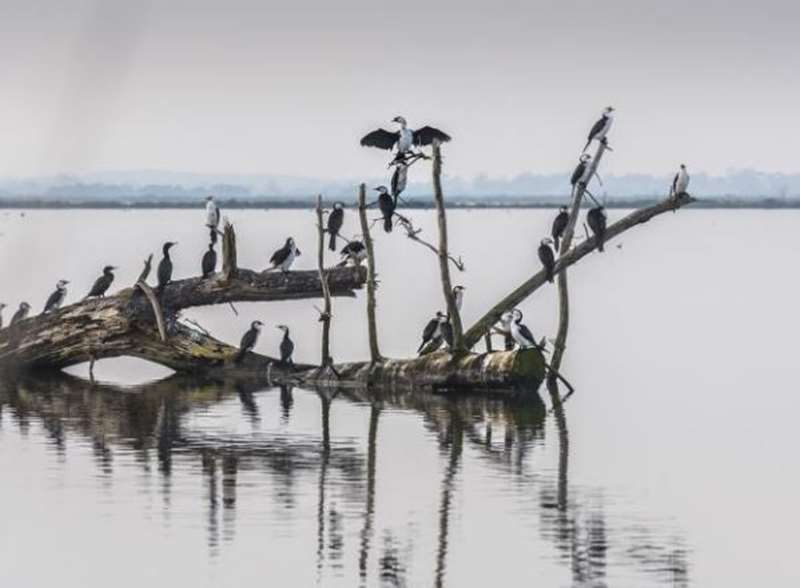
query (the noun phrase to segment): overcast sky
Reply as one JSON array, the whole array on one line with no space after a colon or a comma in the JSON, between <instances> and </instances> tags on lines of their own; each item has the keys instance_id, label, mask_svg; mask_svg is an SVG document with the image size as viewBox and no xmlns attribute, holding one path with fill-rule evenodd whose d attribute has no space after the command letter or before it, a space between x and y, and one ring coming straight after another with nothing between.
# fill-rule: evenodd
<instances>
[{"instance_id":1,"label":"overcast sky","mask_svg":"<svg viewBox=\"0 0 800 588\"><path fill-rule=\"evenodd\" d=\"M608 173L668 173L684 160L692 169L718 173L733 167L797 173L800 120L800 37L795 30L800 18L800 4L794 0L749 2L669 0L538 1L402 0L392 3L370 0L307 1L235 0L215 1L3 0L0 38L0 177L115 170L150 169L202 172L267 173L330 177L373 176L388 159L383 153L358 147L360 135L401 113L414 125L435 124L455 137L447 149L446 171L452 174L506 176L528 171L550 173L571 168L600 109L610 103L619 110L611 139L615 150L603 165Z\"/></svg>"}]
</instances>

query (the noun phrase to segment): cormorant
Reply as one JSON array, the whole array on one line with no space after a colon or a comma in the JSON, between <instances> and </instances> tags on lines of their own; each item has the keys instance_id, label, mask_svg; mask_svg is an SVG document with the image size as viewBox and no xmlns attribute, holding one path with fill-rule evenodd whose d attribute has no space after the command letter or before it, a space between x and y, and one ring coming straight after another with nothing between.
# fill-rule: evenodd
<instances>
[{"instance_id":1,"label":"cormorant","mask_svg":"<svg viewBox=\"0 0 800 588\"><path fill-rule=\"evenodd\" d=\"M295 346L289 335L289 328L285 325L278 325L277 328L283 331L284 335L279 347L280 353L281 363L288 364L293 364L292 356Z\"/></svg>"},{"instance_id":2,"label":"cormorant","mask_svg":"<svg viewBox=\"0 0 800 588\"><path fill-rule=\"evenodd\" d=\"M435 139L441 142L451 141L451 137L442 131L433 127L427 126L414 130L408 128L405 118L397 115L391 122L396 123L401 127L397 132L388 131L381 128L373 131L364 136L359 143L363 146L374 147L391 151L396 145L397 151L395 161L404 161L407 155L413 154L413 147L430 145Z\"/></svg>"},{"instance_id":3,"label":"cormorant","mask_svg":"<svg viewBox=\"0 0 800 588\"><path fill-rule=\"evenodd\" d=\"M158 284L158 290L161 292L172 279L173 267L169 252L172 247L178 243L175 242L165 242L162 248L163 256L158 266L157 272Z\"/></svg>"},{"instance_id":4,"label":"cormorant","mask_svg":"<svg viewBox=\"0 0 800 588\"><path fill-rule=\"evenodd\" d=\"M583 153L581 156L578 164L573 172L571 179L571 184L574 190L576 184L580 183L586 186L591 178L591 155Z\"/></svg>"},{"instance_id":5,"label":"cormorant","mask_svg":"<svg viewBox=\"0 0 800 588\"><path fill-rule=\"evenodd\" d=\"M46 302L43 313L59 309L66 297L67 291L66 286L69 282L66 280L59 280L56 285L56 289L49 297Z\"/></svg>"},{"instance_id":6,"label":"cormorant","mask_svg":"<svg viewBox=\"0 0 800 588\"><path fill-rule=\"evenodd\" d=\"M215 201L213 196L209 195L206 200L206 204L205 215L206 213L205 225L209 228L211 241L215 243L217 239L218 228L220 220L220 210Z\"/></svg>"},{"instance_id":7,"label":"cormorant","mask_svg":"<svg viewBox=\"0 0 800 588\"><path fill-rule=\"evenodd\" d=\"M460 312L462 307L465 288L460 285L456 285L453 289L453 297L454 297L457 310Z\"/></svg>"},{"instance_id":8,"label":"cormorant","mask_svg":"<svg viewBox=\"0 0 800 588\"><path fill-rule=\"evenodd\" d=\"M352 240L340 250L340 255L345 259L338 265L342 266L346 264L348 260L352 261L354 265L360 265L363 260L367 258L366 248L360 240Z\"/></svg>"},{"instance_id":9,"label":"cormorant","mask_svg":"<svg viewBox=\"0 0 800 588\"><path fill-rule=\"evenodd\" d=\"M530 330L521 321L523 316L521 311L516 308L513 312L513 320L510 324L510 331L512 336L521 349L535 348L539 349L539 346L536 342Z\"/></svg>"},{"instance_id":10,"label":"cormorant","mask_svg":"<svg viewBox=\"0 0 800 588\"><path fill-rule=\"evenodd\" d=\"M95 281L86 298L93 297L104 297L106 292L114 280L113 270L118 269L114 266L105 266L103 269L103 274Z\"/></svg>"},{"instance_id":11,"label":"cormorant","mask_svg":"<svg viewBox=\"0 0 800 588\"><path fill-rule=\"evenodd\" d=\"M6 306L6 304L4 303L0 303L0 329L2 329L3 325L3 321L2 312Z\"/></svg>"},{"instance_id":12,"label":"cormorant","mask_svg":"<svg viewBox=\"0 0 800 588\"><path fill-rule=\"evenodd\" d=\"M332 252L336 250L336 239L342 227L344 218L344 212L343 203L339 202L334 202L333 209L328 218L327 229L330 236L329 239L329 248Z\"/></svg>"},{"instance_id":13,"label":"cormorant","mask_svg":"<svg viewBox=\"0 0 800 588\"><path fill-rule=\"evenodd\" d=\"M257 320L256 320L251 323L251 327L242 337L238 351L234 358L234 363L240 363L244 356L255 347L263 323Z\"/></svg>"},{"instance_id":14,"label":"cormorant","mask_svg":"<svg viewBox=\"0 0 800 588\"><path fill-rule=\"evenodd\" d=\"M274 252L270 259L270 263L273 265L272 269L276 269L280 268L282 272L288 272L296 257L300 256L301 254L300 250L296 247L294 239L290 236L286 241L283 247Z\"/></svg>"},{"instance_id":15,"label":"cormorant","mask_svg":"<svg viewBox=\"0 0 800 588\"><path fill-rule=\"evenodd\" d=\"M391 232L393 226L392 219L396 207L396 203L385 186L379 186L374 189L379 192L378 203L378 207L383 215L384 227L385 232Z\"/></svg>"},{"instance_id":16,"label":"cormorant","mask_svg":"<svg viewBox=\"0 0 800 588\"><path fill-rule=\"evenodd\" d=\"M203 278L206 278L213 274L216 268L217 260L217 254L214 248L214 242L212 241L208 246L208 251L206 251L202 259L201 266Z\"/></svg>"},{"instance_id":17,"label":"cormorant","mask_svg":"<svg viewBox=\"0 0 800 588\"><path fill-rule=\"evenodd\" d=\"M598 245L598 249L600 252L604 251L604 244L607 220L603 206L598 206L591 209L587 214L587 221L589 226L597 238Z\"/></svg>"},{"instance_id":18,"label":"cormorant","mask_svg":"<svg viewBox=\"0 0 800 588\"><path fill-rule=\"evenodd\" d=\"M679 170L674 177L671 190L671 197L677 198L686 193L689 185L690 178L686 168L685 164L681 164Z\"/></svg>"},{"instance_id":19,"label":"cormorant","mask_svg":"<svg viewBox=\"0 0 800 588\"><path fill-rule=\"evenodd\" d=\"M549 238L545 238L541 240L538 250L538 255L546 272L547 280L552 283L554 280L554 274L553 272L555 264L555 255L553 249L549 246L552 240Z\"/></svg>"},{"instance_id":20,"label":"cormorant","mask_svg":"<svg viewBox=\"0 0 800 588\"><path fill-rule=\"evenodd\" d=\"M30 309L30 305L26 302L22 302L18 309L12 317L9 323L9 327L27 318Z\"/></svg>"},{"instance_id":21,"label":"cormorant","mask_svg":"<svg viewBox=\"0 0 800 588\"><path fill-rule=\"evenodd\" d=\"M430 341L443 336L442 329L442 324L448 322L448 317L440 311L437 311L436 316L428 322L423 331L422 340L417 352L419 354L422 350Z\"/></svg>"},{"instance_id":22,"label":"cormorant","mask_svg":"<svg viewBox=\"0 0 800 588\"><path fill-rule=\"evenodd\" d=\"M394 201L395 207L396 207L401 194L405 189L407 184L408 164L404 161L398 161L395 165L395 169L392 175L391 182L391 191Z\"/></svg>"},{"instance_id":23,"label":"cormorant","mask_svg":"<svg viewBox=\"0 0 800 588\"><path fill-rule=\"evenodd\" d=\"M595 123L589 132L587 142L583 151L585 151L593 140L597 140L601 142L606 142L606 136L612 125L614 108L610 106L604 109L600 119Z\"/></svg>"},{"instance_id":24,"label":"cormorant","mask_svg":"<svg viewBox=\"0 0 800 588\"><path fill-rule=\"evenodd\" d=\"M558 252L560 248L560 240L569 222L569 214L566 206L562 206L559 213L554 220L552 225L551 234L554 244L555 251Z\"/></svg>"}]
</instances>

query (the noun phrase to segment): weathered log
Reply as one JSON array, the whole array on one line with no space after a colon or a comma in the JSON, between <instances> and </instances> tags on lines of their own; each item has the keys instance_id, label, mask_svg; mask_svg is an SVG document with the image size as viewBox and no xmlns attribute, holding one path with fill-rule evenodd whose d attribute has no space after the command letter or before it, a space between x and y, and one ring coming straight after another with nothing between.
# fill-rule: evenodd
<instances>
[{"instance_id":1,"label":"weathered log","mask_svg":"<svg viewBox=\"0 0 800 588\"><path fill-rule=\"evenodd\" d=\"M322 322L322 339L321 366L326 367L332 364L332 360L330 352L330 329L332 314L330 290L328 286L328 275L324 266L324 253L325 249L324 238L322 196L318 195L316 211L318 228L318 270L323 292L324 304L323 310L320 314L320 322Z\"/></svg>"}]
</instances>

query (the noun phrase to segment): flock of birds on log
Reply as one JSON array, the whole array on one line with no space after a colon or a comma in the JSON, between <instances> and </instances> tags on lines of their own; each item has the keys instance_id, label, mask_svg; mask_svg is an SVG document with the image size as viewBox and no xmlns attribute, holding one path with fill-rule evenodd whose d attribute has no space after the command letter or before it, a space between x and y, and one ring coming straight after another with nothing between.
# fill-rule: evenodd
<instances>
[{"instance_id":1,"label":"flock of birds on log","mask_svg":"<svg viewBox=\"0 0 800 588\"><path fill-rule=\"evenodd\" d=\"M390 121L399 126L395 132L380 128L366 134L360 141L360 145L394 152L388 166L393 169L389 189L383 184L373 189L378 193L377 201L367 206L377 206L381 213L384 231L392 232L394 216L407 183L409 167L417 161L431 158L420 149L433 143L450 141L452 137L435 127L425 126L415 130L409 128L405 117L397 116ZM597 240L597 249L603 252L607 223L606 210L587 189L592 178L597 176L596 164L587 150L593 142L602 143L608 150L608 135L614 120L614 107L607 107L591 129L577 165L570 179L573 199L579 189L590 196L596 205L587 212L586 222ZM346 242L340 251L341 260L336 267L351 263L359 266L367 257L365 245L358 237L347 239L341 233L344 224L345 204L337 201L327 217L328 249L335 251L340 240ZM551 235L539 241L538 255L548 281L554 282L556 254L564 254L561 242L570 222L570 212L567 206L561 206L552 224ZM536 348L544 351L545 339L538 343L527 326L522 323L523 313L517 308L502 314L495 332L504 335L506 349L511 349L516 345L523 349ZM209 244L201 259L201 275L205 280L216 272L217 256L215 248L220 230L221 211L213 196L207 196L205 210L205 226L209 232ZM450 316L439 310L424 328L418 354L431 343L444 341L450 348L454 340ZM292 237L288 237L283 246L274 252L269 260L270 266L266 271L278 270L288 272L301 252ZM177 242L165 242L162 248L162 257L158 265L156 293L160 295L172 280L173 270L171 251ZM238 363L256 346L263 323L255 319L242 338L234 362ZM114 281L116 266L106 265L84 299L104 296ZM42 314L57 311L66 300L69 281L61 279L45 303ZM686 165L681 164L673 179L669 195L676 199L687 193L689 181ZM281 363L291 364L295 345L291 339L289 326L277 325L284 335L279 347ZM31 305L22 301L10 321L9 326L17 325L30 315ZM459 313L463 304L465 287L458 285L453 288L453 296ZM146 282L151 269L152 255L146 261L138 281ZM6 305L0 302L0 328L4 327L2 313Z\"/></svg>"}]
</instances>

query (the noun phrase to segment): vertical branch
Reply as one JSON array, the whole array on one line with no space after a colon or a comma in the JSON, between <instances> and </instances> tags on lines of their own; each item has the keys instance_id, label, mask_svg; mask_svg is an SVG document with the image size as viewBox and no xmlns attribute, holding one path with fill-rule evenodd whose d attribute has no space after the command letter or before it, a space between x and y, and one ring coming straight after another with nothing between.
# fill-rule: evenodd
<instances>
[{"instance_id":1,"label":"vertical branch","mask_svg":"<svg viewBox=\"0 0 800 588\"><path fill-rule=\"evenodd\" d=\"M223 261L222 268L223 280L227 282L235 278L237 273L237 260L236 237L235 231L233 225L226 220L224 230L222 245L222 251Z\"/></svg>"},{"instance_id":2,"label":"vertical branch","mask_svg":"<svg viewBox=\"0 0 800 588\"><path fill-rule=\"evenodd\" d=\"M331 303L330 291L327 276L324 269L324 236L323 219L322 196L318 194L316 211L318 230L318 270L324 298L324 309L320 317L320 322L322 322L322 351L321 364L323 368L332 365L332 359L330 353L330 343Z\"/></svg>"},{"instance_id":3,"label":"vertical branch","mask_svg":"<svg viewBox=\"0 0 800 588\"><path fill-rule=\"evenodd\" d=\"M557 283L559 302L559 324L552 358L550 363L551 367L548 378L554 381L556 373L560 371L560 366L566 346L569 323L569 307L568 280L566 268L557 274ZM560 257L570 250L581 206L582 200L586 190L586 185L578 183L575 187L569 220L563 236L560 251ZM606 147L605 142L600 142L595 157L591 160L592 171L587 182L591 180L598 168Z\"/></svg>"},{"instance_id":4,"label":"vertical branch","mask_svg":"<svg viewBox=\"0 0 800 588\"><path fill-rule=\"evenodd\" d=\"M367 256L367 265L368 269L367 284L367 310L369 341L371 363L376 363L382 360L378 345L376 318L376 301L375 297L376 283L374 249L366 214L366 189L365 184L361 183L359 187L359 193L358 197L360 222Z\"/></svg>"},{"instance_id":5,"label":"vertical branch","mask_svg":"<svg viewBox=\"0 0 800 588\"><path fill-rule=\"evenodd\" d=\"M453 331L453 351L459 352L464 350L463 335L463 330L460 315L455 300L450 275L448 256L448 241L446 216L443 193L441 183L441 154L439 142L433 141L433 183L434 195L437 211L439 238L438 254L442 286L449 316Z\"/></svg>"}]
</instances>

